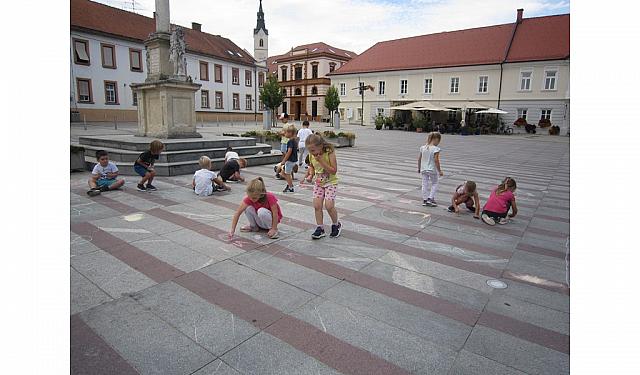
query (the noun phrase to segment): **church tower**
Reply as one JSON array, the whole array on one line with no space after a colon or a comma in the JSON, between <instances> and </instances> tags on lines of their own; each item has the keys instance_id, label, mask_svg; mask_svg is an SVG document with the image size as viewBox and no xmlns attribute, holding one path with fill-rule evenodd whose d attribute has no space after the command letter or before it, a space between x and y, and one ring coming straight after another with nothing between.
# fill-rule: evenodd
<instances>
[{"instance_id":1,"label":"church tower","mask_svg":"<svg viewBox=\"0 0 640 375\"><path fill-rule=\"evenodd\" d=\"M268 57L268 31L265 26L264 13L262 7L262 0L260 0L259 10L257 14L257 24L254 30L254 57L260 65L266 65L266 61Z\"/></svg>"}]
</instances>

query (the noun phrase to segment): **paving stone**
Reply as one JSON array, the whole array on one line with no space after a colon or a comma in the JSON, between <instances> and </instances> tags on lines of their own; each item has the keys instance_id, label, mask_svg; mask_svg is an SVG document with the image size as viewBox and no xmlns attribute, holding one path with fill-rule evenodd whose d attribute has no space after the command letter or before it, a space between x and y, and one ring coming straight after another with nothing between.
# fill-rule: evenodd
<instances>
[{"instance_id":1,"label":"paving stone","mask_svg":"<svg viewBox=\"0 0 640 375\"><path fill-rule=\"evenodd\" d=\"M472 233L477 236L497 242L507 243L515 247L520 238L520 236L505 234L496 231L491 227L487 225L481 226L473 226L439 220L432 224L436 227L454 230L463 233ZM508 227L508 224L503 227Z\"/></svg>"},{"instance_id":2,"label":"paving stone","mask_svg":"<svg viewBox=\"0 0 640 375\"><path fill-rule=\"evenodd\" d=\"M471 329L469 326L438 314L406 303L387 296L343 281L322 294L323 297L393 326L399 328L435 343L447 345L452 349L460 349L464 343Z\"/></svg>"},{"instance_id":3,"label":"paving stone","mask_svg":"<svg viewBox=\"0 0 640 375\"><path fill-rule=\"evenodd\" d=\"M72 315L90 308L112 300L112 298L83 276L74 269L70 267L70 287L71 299L70 297L71 304L70 309Z\"/></svg>"},{"instance_id":4,"label":"paving stone","mask_svg":"<svg viewBox=\"0 0 640 375\"><path fill-rule=\"evenodd\" d=\"M484 235L484 231L489 228L484 224L479 228L469 228L469 231L460 231L456 229L445 229L441 227L427 227L421 231L421 237L427 237L424 239L428 240L430 236L444 237L453 241L457 240L480 246L503 251L507 253L513 251L516 244L512 241L497 241ZM473 222L476 223L476 219L469 219L469 221L474 220ZM465 246L458 246L463 248Z\"/></svg>"},{"instance_id":5,"label":"paving stone","mask_svg":"<svg viewBox=\"0 0 640 375\"><path fill-rule=\"evenodd\" d=\"M494 375L526 375L526 374L513 368L504 365L497 362L462 349L459 353L454 365L449 374L452 375L485 375L489 374Z\"/></svg>"},{"instance_id":6,"label":"paving stone","mask_svg":"<svg viewBox=\"0 0 640 375\"><path fill-rule=\"evenodd\" d=\"M551 330L568 335L570 334L570 318L569 313L556 310L537 305L503 294L491 296L489 302L486 307L486 310L507 316L525 322L529 323Z\"/></svg>"},{"instance_id":7,"label":"paving stone","mask_svg":"<svg viewBox=\"0 0 640 375\"><path fill-rule=\"evenodd\" d=\"M94 225L98 228L126 242L131 242L147 238L157 236L152 231L134 226L133 227L125 220L119 216L117 217L113 217L97 220L90 221L90 223Z\"/></svg>"},{"instance_id":8,"label":"paving stone","mask_svg":"<svg viewBox=\"0 0 640 375\"><path fill-rule=\"evenodd\" d=\"M276 374L281 375L318 374L340 375L341 373L333 369L313 358L301 352L282 341L264 332L261 332L232 350L221 357L223 361L239 371L243 374L250 375Z\"/></svg>"},{"instance_id":9,"label":"paving stone","mask_svg":"<svg viewBox=\"0 0 640 375\"><path fill-rule=\"evenodd\" d=\"M203 268L200 271L210 277L231 287L241 291L281 311L286 312L290 311L305 303L315 296L300 289L271 277L258 272L250 268L228 260Z\"/></svg>"},{"instance_id":10,"label":"paving stone","mask_svg":"<svg viewBox=\"0 0 640 375\"><path fill-rule=\"evenodd\" d=\"M142 374L187 374L193 372L215 359L213 355L140 305L130 298L125 297L81 313L81 318L128 362L136 368Z\"/></svg>"},{"instance_id":11,"label":"paving stone","mask_svg":"<svg viewBox=\"0 0 640 375\"><path fill-rule=\"evenodd\" d=\"M510 261L529 263L538 267L549 267L557 269L563 272L566 268L566 263L564 258L553 257L539 254L531 252L525 251L516 250L513 255Z\"/></svg>"},{"instance_id":12,"label":"paving stone","mask_svg":"<svg viewBox=\"0 0 640 375\"><path fill-rule=\"evenodd\" d=\"M570 301L569 296L544 289L535 287L525 284L510 280L504 280L508 286L506 289L495 289L492 296L507 296L514 297L527 302L541 306L568 313L570 310Z\"/></svg>"},{"instance_id":13,"label":"paving stone","mask_svg":"<svg viewBox=\"0 0 640 375\"><path fill-rule=\"evenodd\" d=\"M200 253L180 245L167 239L159 238L155 238L136 241L130 244L149 254L187 273L196 270L214 263L219 260L211 258Z\"/></svg>"},{"instance_id":14,"label":"paving stone","mask_svg":"<svg viewBox=\"0 0 640 375\"><path fill-rule=\"evenodd\" d=\"M464 348L469 351L480 355L527 373L546 375L556 375L569 374L569 356L565 354L494 330L477 324L466 343Z\"/></svg>"},{"instance_id":15,"label":"paving stone","mask_svg":"<svg viewBox=\"0 0 640 375\"><path fill-rule=\"evenodd\" d=\"M240 373L219 359L217 359L201 369L191 375L242 375Z\"/></svg>"},{"instance_id":16,"label":"paving stone","mask_svg":"<svg viewBox=\"0 0 640 375\"><path fill-rule=\"evenodd\" d=\"M550 220L536 217L533 217L530 222L531 227L537 228L559 232L564 233L570 233L570 223L563 222L554 220Z\"/></svg>"},{"instance_id":17,"label":"paving stone","mask_svg":"<svg viewBox=\"0 0 640 375\"><path fill-rule=\"evenodd\" d=\"M211 258L220 261L221 261L246 252L230 243L226 243L203 235L188 229L179 230L162 235L159 239L166 239L190 249L194 250Z\"/></svg>"},{"instance_id":18,"label":"paving stone","mask_svg":"<svg viewBox=\"0 0 640 375\"><path fill-rule=\"evenodd\" d=\"M515 259L511 259L506 269L518 273L533 275L544 279L566 284L566 272L564 268L552 267L545 265L543 265L539 262L530 262L517 258Z\"/></svg>"},{"instance_id":19,"label":"paving stone","mask_svg":"<svg viewBox=\"0 0 640 375\"><path fill-rule=\"evenodd\" d=\"M203 224L211 225L216 222L224 219L224 216L218 214L218 210L214 207L201 202L191 202L166 208L167 211L178 215L183 216Z\"/></svg>"},{"instance_id":20,"label":"paving stone","mask_svg":"<svg viewBox=\"0 0 640 375\"><path fill-rule=\"evenodd\" d=\"M151 232L159 235L164 234L183 229L181 226L172 223L158 218L143 212L133 213L134 214L123 215L122 218L125 221L129 223L137 228L145 229Z\"/></svg>"},{"instance_id":21,"label":"paving stone","mask_svg":"<svg viewBox=\"0 0 640 375\"><path fill-rule=\"evenodd\" d=\"M425 228L431 221L430 216L417 207L415 210L394 210L377 207L369 207L365 209L352 214L354 216L377 221L383 223L389 223L398 226L404 227L408 229L421 230Z\"/></svg>"},{"instance_id":22,"label":"paving stone","mask_svg":"<svg viewBox=\"0 0 640 375\"><path fill-rule=\"evenodd\" d=\"M503 258L472 251L459 247L425 240L419 238L413 237L403 244L425 250L432 253L440 254L468 261L474 262L498 269L504 269L508 263L508 260Z\"/></svg>"},{"instance_id":23,"label":"paving stone","mask_svg":"<svg viewBox=\"0 0 640 375\"><path fill-rule=\"evenodd\" d=\"M135 270L111 255L101 250L92 253L76 256L71 259L71 264L73 268L79 272L96 285L102 290L106 292L113 298L119 298L124 295L141 290L156 284L155 282L143 274Z\"/></svg>"},{"instance_id":24,"label":"paving stone","mask_svg":"<svg viewBox=\"0 0 640 375\"><path fill-rule=\"evenodd\" d=\"M381 358L417 374L446 374L451 366L456 356L455 351L416 336L412 335L407 332L371 318L360 313L322 298L317 298L299 309L292 313L293 316L312 324L318 328L352 345L368 351Z\"/></svg>"},{"instance_id":25,"label":"paving stone","mask_svg":"<svg viewBox=\"0 0 640 375\"><path fill-rule=\"evenodd\" d=\"M236 317L230 312L212 304L196 295L190 291L172 282L166 282L135 294L132 298L149 309L155 314L170 324L192 340L214 354L218 356L238 345L259 331L256 327L245 321Z\"/></svg>"},{"instance_id":26,"label":"paving stone","mask_svg":"<svg viewBox=\"0 0 640 375\"><path fill-rule=\"evenodd\" d=\"M76 256L97 251L99 248L91 243L89 239L71 232L70 235L70 256L72 257Z\"/></svg>"}]
</instances>

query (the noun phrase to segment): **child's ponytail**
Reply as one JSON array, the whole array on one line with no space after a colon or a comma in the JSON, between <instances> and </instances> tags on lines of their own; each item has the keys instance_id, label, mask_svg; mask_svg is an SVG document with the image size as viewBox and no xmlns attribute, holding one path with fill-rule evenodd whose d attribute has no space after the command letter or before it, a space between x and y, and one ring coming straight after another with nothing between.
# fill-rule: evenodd
<instances>
[{"instance_id":1,"label":"child's ponytail","mask_svg":"<svg viewBox=\"0 0 640 375\"><path fill-rule=\"evenodd\" d=\"M503 193L508 190L513 189L515 190L516 186L516 183L514 179L510 177L506 177L501 184L497 187L496 191L496 195L499 195Z\"/></svg>"}]
</instances>

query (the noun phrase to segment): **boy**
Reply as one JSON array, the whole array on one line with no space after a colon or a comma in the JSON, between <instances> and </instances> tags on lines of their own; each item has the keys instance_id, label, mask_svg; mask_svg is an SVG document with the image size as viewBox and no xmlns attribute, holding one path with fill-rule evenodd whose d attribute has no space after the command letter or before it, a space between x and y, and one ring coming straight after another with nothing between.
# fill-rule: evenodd
<instances>
[{"instance_id":1,"label":"boy","mask_svg":"<svg viewBox=\"0 0 640 375\"><path fill-rule=\"evenodd\" d=\"M244 178L240 174L240 169L247 167L247 161L243 158L239 158L238 160L232 159L227 161L223 166L220 171L218 176L225 182L230 181L239 181L244 182Z\"/></svg>"},{"instance_id":2,"label":"boy","mask_svg":"<svg viewBox=\"0 0 640 375\"><path fill-rule=\"evenodd\" d=\"M226 186L220 177L216 177L215 173L210 170L212 165L210 158L206 156L201 156L199 160L199 165L201 169L195 172L192 182L192 185L195 193L200 196L206 196L211 195L214 191L219 190L217 186L213 185L213 182L220 186L220 190L230 190L230 188Z\"/></svg>"},{"instance_id":3,"label":"boy","mask_svg":"<svg viewBox=\"0 0 640 375\"><path fill-rule=\"evenodd\" d=\"M285 193L290 192L294 192L293 183L293 170L298 161L298 143L296 137L296 127L292 124L285 128L284 135L287 139L286 151L281 162L284 168L280 173L285 178L287 185L283 191Z\"/></svg>"},{"instance_id":4,"label":"boy","mask_svg":"<svg viewBox=\"0 0 640 375\"><path fill-rule=\"evenodd\" d=\"M225 163L229 160L233 159L237 160L240 159L240 158L237 152L233 151L233 149L230 145L228 148L227 146L225 157Z\"/></svg>"},{"instance_id":5,"label":"boy","mask_svg":"<svg viewBox=\"0 0 640 375\"><path fill-rule=\"evenodd\" d=\"M308 154L305 144L306 138L313 133L309 128L309 122L305 120L302 124L303 127L298 131L297 136L299 140L298 145L299 152L298 153L299 156L298 165L302 166L304 163L305 169L309 165L305 163L305 159Z\"/></svg>"},{"instance_id":6,"label":"boy","mask_svg":"<svg viewBox=\"0 0 640 375\"><path fill-rule=\"evenodd\" d=\"M96 158L98 162L93 168L91 177L88 182L91 189L86 193L90 196L97 196L102 192L117 189L124 185L124 179L118 179L118 169L113 162L109 161L109 157L107 152L103 150L96 151Z\"/></svg>"},{"instance_id":7,"label":"boy","mask_svg":"<svg viewBox=\"0 0 640 375\"><path fill-rule=\"evenodd\" d=\"M156 174L154 167L155 160L158 160L160 154L164 149L164 145L160 140L155 140L150 143L149 149L140 154L134 165L134 170L142 177L141 181L137 184L137 189L140 191L155 191L158 189L151 184ZM145 182L147 183L145 188Z\"/></svg>"}]
</instances>

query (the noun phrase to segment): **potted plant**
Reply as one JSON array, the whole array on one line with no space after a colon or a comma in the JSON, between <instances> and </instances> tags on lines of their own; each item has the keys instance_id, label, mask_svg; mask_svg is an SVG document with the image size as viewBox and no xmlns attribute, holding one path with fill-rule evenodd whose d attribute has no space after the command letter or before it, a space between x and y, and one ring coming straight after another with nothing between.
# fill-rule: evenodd
<instances>
[{"instance_id":1,"label":"potted plant","mask_svg":"<svg viewBox=\"0 0 640 375\"><path fill-rule=\"evenodd\" d=\"M414 125L416 129L417 132L423 132L427 126L427 122L426 119L422 118L423 119L418 119L414 121Z\"/></svg>"},{"instance_id":2,"label":"potted plant","mask_svg":"<svg viewBox=\"0 0 640 375\"><path fill-rule=\"evenodd\" d=\"M375 121L375 126L376 130L381 130L385 123L385 120L383 116L379 114L379 115L376 116Z\"/></svg>"},{"instance_id":3,"label":"potted plant","mask_svg":"<svg viewBox=\"0 0 640 375\"><path fill-rule=\"evenodd\" d=\"M536 129L536 125L532 124L526 124L525 127L526 132L529 133L535 134L536 132L535 127Z\"/></svg>"},{"instance_id":4,"label":"potted plant","mask_svg":"<svg viewBox=\"0 0 640 375\"><path fill-rule=\"evenodd\" d=\"M338 142L340 145L343 144L342 139L346 140L347 141L346 145L350 146L348 147L353 147L355 144L355 140L356 136L355 133L351 132L341 132L337 134L337 135L339 142Z\"/></svg>"},{"instance_id":5,"label":"potted plant","mask_svg":"<svg viewBox=\"0 0 640 375\"><path fill-rule=\"evenodd\" d=\"M389 116L385 116L387 117L384 117L384 127L390 129L393 127L393 118Z\"/></svg>"},{"instance_id":6,"label":"potted plant","mask_svg":"<svg viewBox=\"0 0 640 375\"><path fill-rule=\"evenodd\" d=\"M520 127L528 125L526 120L523 118L519 118L512 124L518 127Z\"/></svg>"},{"instance_id":7,"label":"potted plant","mask_svg":"<svg viewBox=\"0 0 640 375\"><path fill-rule=\"evenodd\" d=\"M549 135L559 135L560 131L560 130L559 126L550 126L548 130Z\"/></svg>"},{"instance_id":8,"label":"potted plant","mask_svg":"<svg viewBox=\"0 0 640 375\"><path fill-rule=\"evenodd\" d=\"M71 145L70 148L70 170L85 170L85 162L84 153L85 149L83 147Z\"/></svg>"},{"instance_id":9,"label":"potted plant","mask_svg":"<svg viewBox=\"0 0 640 375\"><path fill-rule=\"evenodd\" d=\"M551 126L552 125L550 121L551 120L544 118L546 119L540 119L538 123L538 127L542 128L546 128Z\"/></svg>"}]
</instances>

